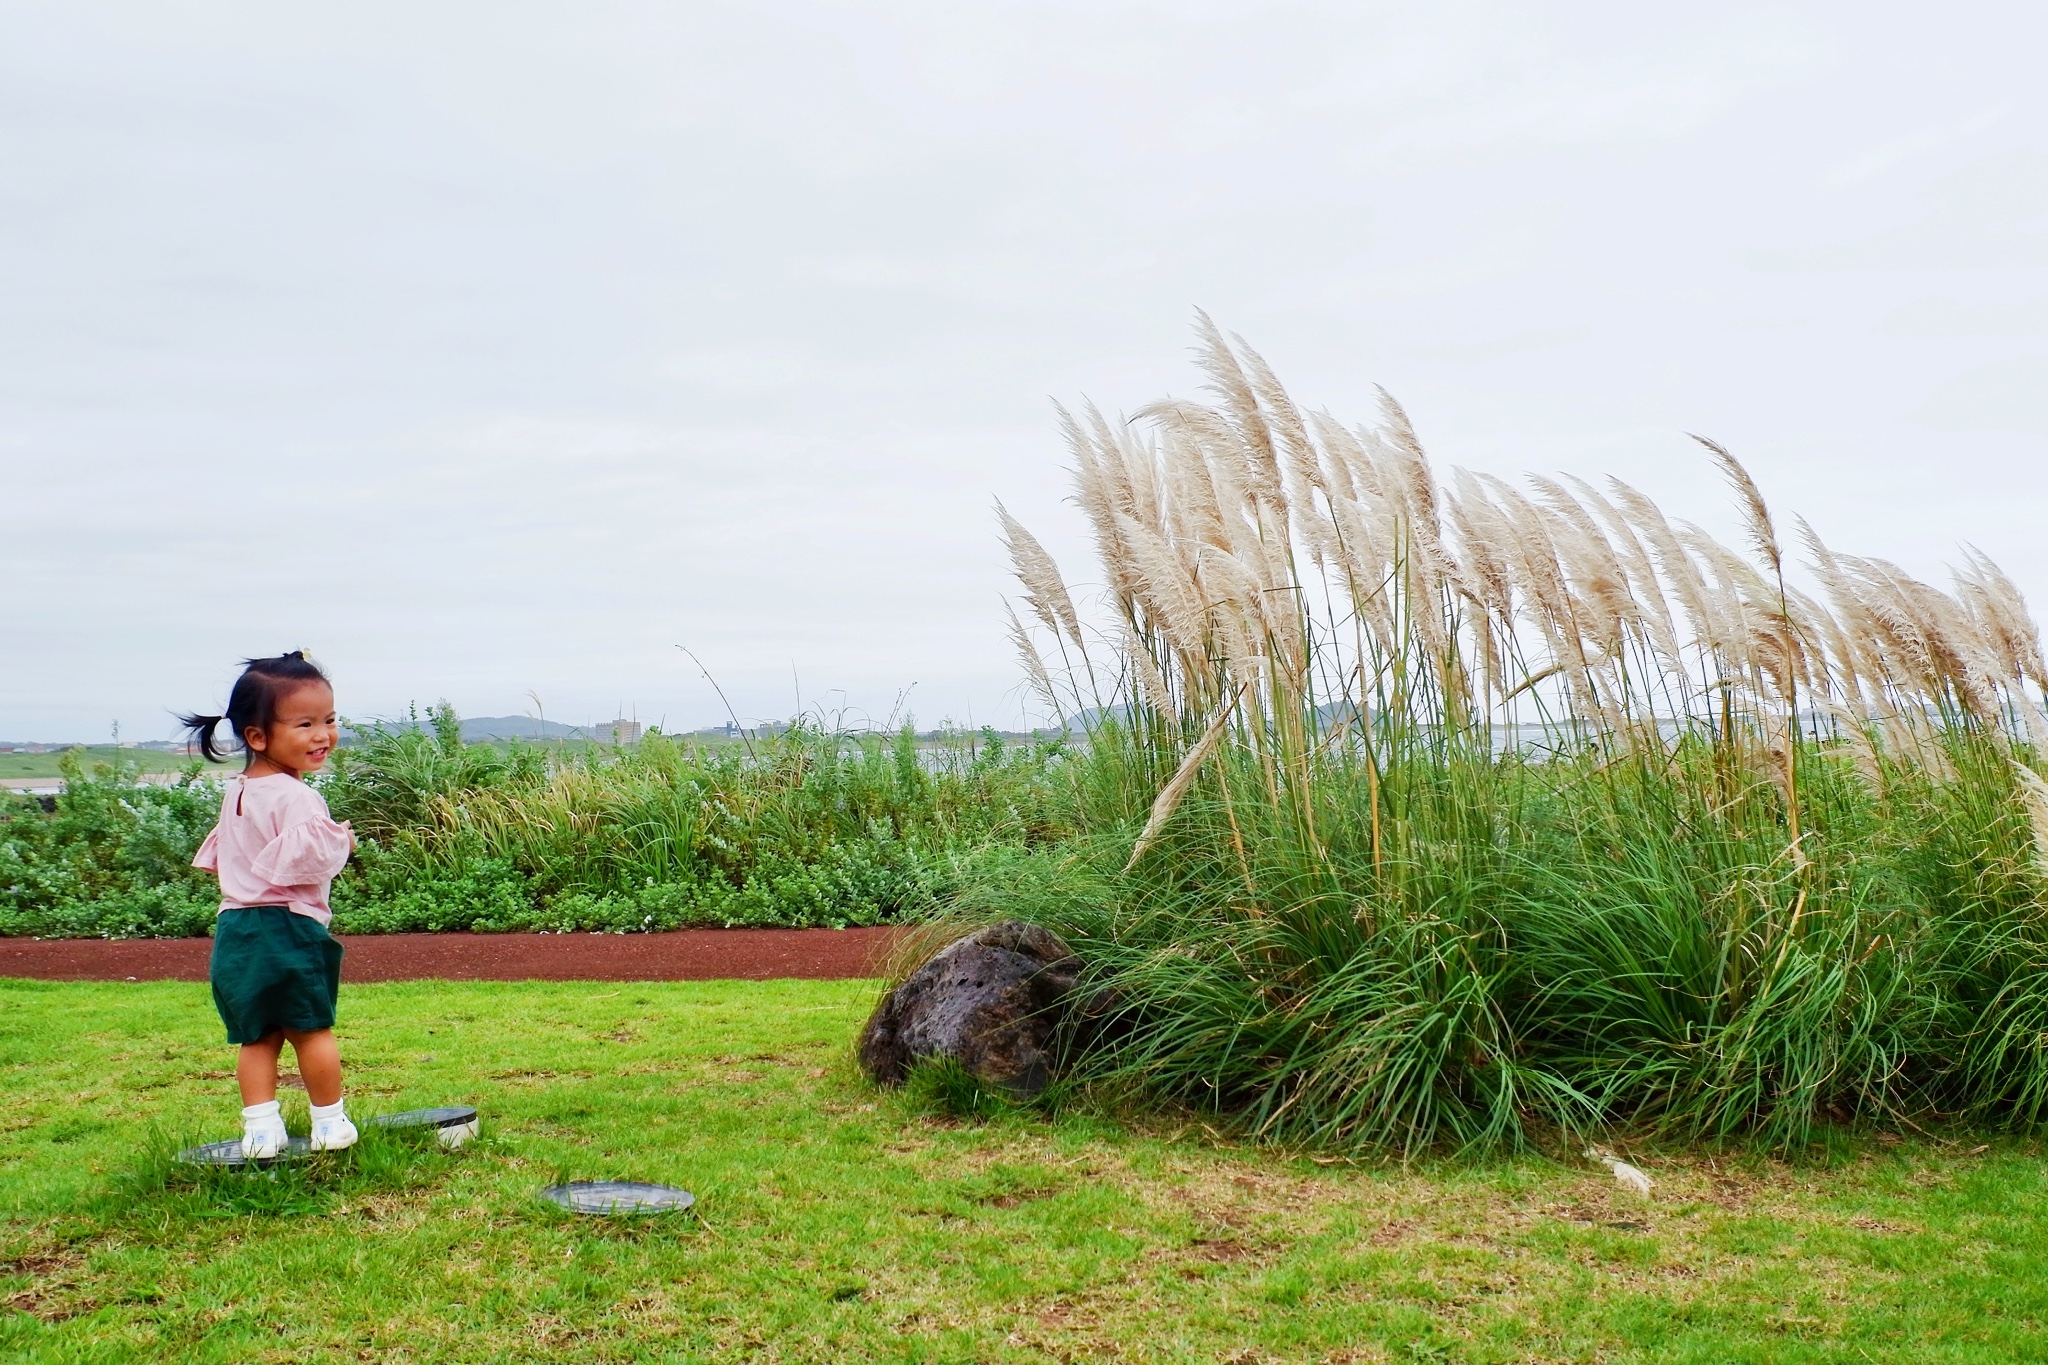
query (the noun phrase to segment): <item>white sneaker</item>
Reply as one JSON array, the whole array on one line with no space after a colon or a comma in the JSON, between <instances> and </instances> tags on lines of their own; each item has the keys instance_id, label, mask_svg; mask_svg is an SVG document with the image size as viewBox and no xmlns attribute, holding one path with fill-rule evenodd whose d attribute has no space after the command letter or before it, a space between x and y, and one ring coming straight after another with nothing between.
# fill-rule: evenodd
<instances>
[{"instance_id":1,"label":"white sneaker","mask_svg":"<svg viewBox=\"0 0 2048 1365\"><path fill-rule=\"evenodd\" d=\"M245 1107L242 1112L245 1129L241 1144L244 1159L259 1160L275 1157L284 1149L288 1140L287 1131L281 1116L279 1103L275 1100L262 1104Z\"/></svg>"},{"instance_id":2,"label":"white sneaker","mask_svg":"<svg viewBox=\"0 0 2048 1365\"><path fill-rule=\"evenodd\" d=\"M311 1149L316 1152L342 1150L354 1145L358 1140L359 1132L343 1111L343 1101L337 1101L333 1106L312 1106Z\"/></svg>"}]
</instances>

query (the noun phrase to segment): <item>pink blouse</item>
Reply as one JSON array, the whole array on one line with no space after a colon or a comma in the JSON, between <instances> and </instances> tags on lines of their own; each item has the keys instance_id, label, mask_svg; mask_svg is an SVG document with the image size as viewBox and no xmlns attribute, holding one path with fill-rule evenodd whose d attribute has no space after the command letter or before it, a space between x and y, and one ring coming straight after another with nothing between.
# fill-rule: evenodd
<instances>
[{"instance_id":1,"label":"pink blouse","mask_svg":"<svg viewBox=\"0 0 2048 1365\"><path fill-rule=\"evenodd\" d=\"M236 777L225 789L220 819L195 855L192 866L217 873L222 891L221 910L280 904L327 925L331 919L328 898L332 880L344 866L356 842L347 824L334 822L321 795L303 781L286 773L253 778Z\"/></svg>"}]
</instances>

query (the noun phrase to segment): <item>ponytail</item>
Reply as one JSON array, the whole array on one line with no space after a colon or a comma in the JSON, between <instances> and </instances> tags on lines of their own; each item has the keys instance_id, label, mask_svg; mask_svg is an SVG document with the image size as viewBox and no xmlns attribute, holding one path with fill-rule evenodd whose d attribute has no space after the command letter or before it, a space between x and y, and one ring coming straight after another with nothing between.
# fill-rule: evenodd
<instances>
[{"instance_id":1,"label":"ponytail","mask_svg":"<svg viewBox=\"0 0 2048 1365\"><path fill-rule=\"evenodd\" d=\"M245 660L244 670L232 688L224 715L178 715L179 724L188 732L189 740L209 762L223 762L227 752L216 742L215 731L223 720L229 722L231 748L246 748L245 734L250 727L267 731L275 718L278 698L299 686L311 682L327 683L326 674L300 649L283 655Z\"/></svg>"},{"instance_id":2,"label":"ponytail","mask_svg":"<svg viewBox=\"0 0 2048 1365\"><path fill-rule=\"evenodd\" d=\"M220 715L180 715L176 718L187 733L187 744L195 748L209 762L224 762L224 755L217 749L214 733L216 727L227 717Z\"/></svg>"}]
</instances>

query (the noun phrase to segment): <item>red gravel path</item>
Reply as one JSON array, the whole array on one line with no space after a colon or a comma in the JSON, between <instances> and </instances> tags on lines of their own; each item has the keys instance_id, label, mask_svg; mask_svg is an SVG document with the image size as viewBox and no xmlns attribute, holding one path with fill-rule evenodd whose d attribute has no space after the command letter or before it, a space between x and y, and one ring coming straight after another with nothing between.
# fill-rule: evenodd
<instances>
[{"instance_id":1,"label":"red gravel path","mask_svg":"<svg viewBox=\"0 0 2048 1365\"><path fill-rule=\"evenodd\" d=\"M874 927L842 930L713 929L644 934L404 934L345 937L344 983L426 979L473 980L581 980L844 979L876 975L892 944L893 928ZM210 938L116 940L0 938L0 976L49 980L207 980Z\"/></svg>"}]
</instances>

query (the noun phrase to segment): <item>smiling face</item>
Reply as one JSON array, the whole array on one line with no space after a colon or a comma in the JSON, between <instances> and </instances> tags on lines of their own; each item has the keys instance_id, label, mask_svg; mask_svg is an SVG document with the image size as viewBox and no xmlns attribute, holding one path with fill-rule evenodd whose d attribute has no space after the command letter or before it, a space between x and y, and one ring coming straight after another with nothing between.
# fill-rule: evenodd
<instances>
[{"instance_id":1,"label":"smiling face","mask_svg":"<svg viewBox=\"0 0 2048 1365\"><path fill-rule=\"evenodd\" d=\"M301 777L320 768L339 740L332 689L324 682L310 681L298 684L277 698L275 714L268 730L250 725L243 736L252 757L246 771L252 776L286 773Z\"/></svg>"}]
</instances>

